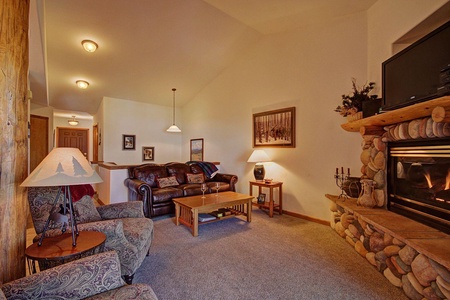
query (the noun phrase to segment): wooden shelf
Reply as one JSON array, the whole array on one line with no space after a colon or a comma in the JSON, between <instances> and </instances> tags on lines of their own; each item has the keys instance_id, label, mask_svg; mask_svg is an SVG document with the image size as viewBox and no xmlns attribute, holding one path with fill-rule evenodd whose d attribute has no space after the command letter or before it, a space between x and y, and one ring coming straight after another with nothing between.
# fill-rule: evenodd
<instances>
[{"instance_id":1,"label":"wooden shelf","mask_svg":"<svg viewBox=\"0 0 450 300\"><path fill-rule=\"evenodd\" d=\"M416 104L380 114L354 121L342 124L341 127L345 130L351 132L359 132L360 128L364 126L377 126L381 127L424 117L429 117L431 114L433 109L438 106L442 106L446 109L450 110L450 96L446 96Z\"/></svg>"}]
</instances>

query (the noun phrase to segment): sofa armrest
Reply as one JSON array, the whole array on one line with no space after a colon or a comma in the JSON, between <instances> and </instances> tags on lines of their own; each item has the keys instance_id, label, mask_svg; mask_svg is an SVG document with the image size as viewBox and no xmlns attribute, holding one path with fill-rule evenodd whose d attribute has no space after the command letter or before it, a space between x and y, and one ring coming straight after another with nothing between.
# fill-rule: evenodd
<instances>
[{"instance_id":1,"label":"sofa armrest","mask_svg":"<svg viewBox=\"0 0 450 300\"><path fill-rule=\"evenodd\" d=\"M143 203L139 201L132 201L130 202L126 202L110 204L97 207L97 211L98 211L102 219L107 220L107 219L128 218L141 218L145 217L143 211Z\"/></svg>"},{"instance_id":2,"label":"sofa armrest","mask_svg":"<svg viewBox=\"0 0 450 300\"><path fill-rule=\"evenodd\" d=\"M125 185L128 189L128 200L131 201L135 200L139 200L143 202L143 210L145 217L151 218L151 212L153 194L150 185L143 181L136 179L131 178L127 178L124 182Z\"/></svg>"},{"instance_id":3,"label":"sofa armrest","mask_svg":"<svg viewBox=\"0 0 450 300\"><path fill-rule=\"evenodd\" d=\"M238 179L238 178L236 175L230 174L219 173L215 175L212 180L214 181L218 181L225 182L230 184L230 190L235 192L236 191L235 184L237 183Z\"/></svg>"},{"instance_id":4,"label":"sofa armrest","mask_svg":"<svg viewBox=\"0 0 450 300\"><path fill-rule=\"evenodd\" d=\"M22 299L81 299L124 286L125 284L121 277L121 268L119 259L116 252L110 251L86 257L27 276L5 284L1 288L7 298Z\"/></svg>"}]
</instances>

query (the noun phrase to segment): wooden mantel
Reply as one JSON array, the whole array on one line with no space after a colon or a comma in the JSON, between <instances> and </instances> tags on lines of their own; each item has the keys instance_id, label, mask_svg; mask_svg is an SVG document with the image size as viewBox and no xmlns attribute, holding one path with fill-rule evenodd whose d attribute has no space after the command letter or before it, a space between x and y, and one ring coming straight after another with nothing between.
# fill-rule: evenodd
<instances>
[{"instance_id":1,"label":"wooden mantel","mask_svg":"<svg viewBox=\"0 0 450 300\"><path fill-rule=\"evenodd\" d=\"M433 109L438 106L444 107L446 110L450 110L450 96L446 96L416 104L380 114L358 120L342 124L341 127L345 130L351 132L359 132L361 127L377 126L381 127L385 126L399 123L425 117L429 117Z\"/></svg>"}]
</instances>

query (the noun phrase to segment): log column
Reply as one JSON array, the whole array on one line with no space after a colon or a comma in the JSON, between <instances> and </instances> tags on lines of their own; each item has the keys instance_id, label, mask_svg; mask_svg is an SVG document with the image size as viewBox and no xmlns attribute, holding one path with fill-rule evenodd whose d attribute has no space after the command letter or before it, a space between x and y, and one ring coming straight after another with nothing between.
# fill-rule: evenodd
<instances>
[{"instance_id":1,"label":"log column","mask_svg":"<svg viewBox=\"0 0 450 300\"><path fill-rule=\"evenodd\" d=\"M0 199L0 283L10 281L25 276L25 261L24 254L26 243L27 206L26 189L18 187L27 176L27 113L28 109L27 96L28 48L29 0L0 0L0 93L1 97L0 116Z\"/></svg>"}]
</instances>

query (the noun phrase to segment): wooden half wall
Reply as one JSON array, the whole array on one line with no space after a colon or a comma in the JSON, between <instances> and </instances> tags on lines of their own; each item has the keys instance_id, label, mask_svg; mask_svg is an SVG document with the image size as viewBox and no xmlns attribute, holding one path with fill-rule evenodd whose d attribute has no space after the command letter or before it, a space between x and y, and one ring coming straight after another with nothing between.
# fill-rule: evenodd
<instances>
[{"instance_id":1,"label":"wooden half wall","mask_svg":"<svg viewBox=\"0 0 450 300\"><path fill-rule=\"evenodd\" d=\"M27 98L28 51L29 43L28 33L30 0L0 0L0 93L1 97L0 110L0 134L1 138L0 145L0 284L25 276L25 260L24 256L26 241L26 229L28 209L25 189L19 186L27 176L27 113L28 107Z\"/></svg>"}]
</instances>

